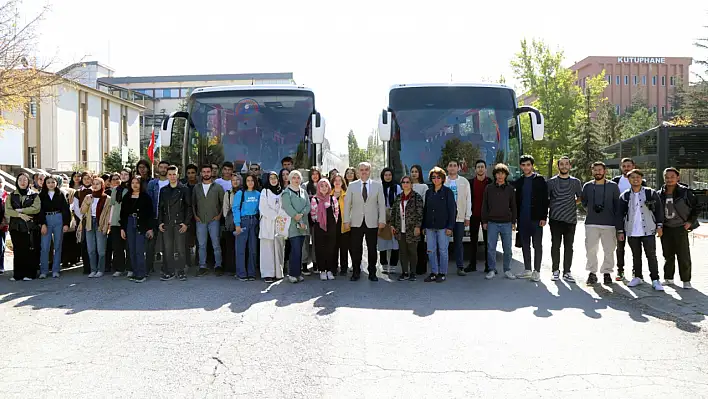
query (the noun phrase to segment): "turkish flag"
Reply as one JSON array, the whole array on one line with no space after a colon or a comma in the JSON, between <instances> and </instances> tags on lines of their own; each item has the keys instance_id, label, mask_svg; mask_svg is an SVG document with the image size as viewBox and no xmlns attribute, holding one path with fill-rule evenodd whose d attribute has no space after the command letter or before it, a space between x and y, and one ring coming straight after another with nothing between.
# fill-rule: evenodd
<instances>
[{"instance_id":1,"label":"turkish flag","mask_svg":"<svg viewBox=\"0 0 708 399\"><path fill-rule=\"evenodd\" d=\"M147 150L148 152L148 156L152 165L154 162L154 158L155 138L155 130L153 126L150 143Z\"/></svg>"}]
</instances>

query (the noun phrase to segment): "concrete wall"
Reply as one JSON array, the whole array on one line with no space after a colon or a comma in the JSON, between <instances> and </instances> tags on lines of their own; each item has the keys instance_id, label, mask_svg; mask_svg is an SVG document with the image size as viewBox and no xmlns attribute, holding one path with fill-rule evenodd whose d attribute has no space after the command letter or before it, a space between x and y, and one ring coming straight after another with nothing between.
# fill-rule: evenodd
<instances>
[{"instance_id":1,"label":"concrete wall","mask_svg":"<svg viewBox=\"0 0 708 399\"><path fill-rule=\"evenodd\" d=\"M58 157L58 162L62 163L67 162L75 162L79 160L78 138L79 126L79 118L78 113L79 103L78 90L68 88L59 88L59 95L57 99L56 128L56 145ZM58 165L41 165L44 167L55 167Z\"/></svg>"},{"instance_id":2,"label":"concrete wall","mask_svg":"<svg viewBox=\"0 0 708 399\"><path fill-rule=\"evenodd\" d=\"M40 167L51 167L56 165L59 160L58 158L57 137L56 133L57 131L56 119L57 111L57 101L52 98L45 98L41 100L39 107L39 117L40 121L39 125L41 141L41 151L39 163ZM55 89L49 89L55 92L56 93Z\"/></svg>"},{"instance_id":3,"label":"concrete wall","mask_svg":"<svg viewBox=\"0 0 708 399\"><path fill-rule=\"evenodd\" d=\"M129 108L127 121L128 127L128 141L127 146L134 151L136 155L140 156L140 113L136 110Z\"/></svg>"},{"instance_id":4,"label":"concrete wall","mask_svg":"<svg viewBox=\"0 0 708 399\"><path fill-rule=\"evenodd\" d=\"M87 115L87 160L89 165L93 165L95 161L101 164L103 160L102 141L101 114L101 98L90 93L88 94Z\"/></svg>"},{"instance_id":5,"label":"concrete wall","mask_svg":"<svg viewBox=\"0 0 708 399\"><path fill-rule=\"evenodd\" d=\"M110 112L109 131L109 151L115 148L120 146L121 126L120 127L121 117L121 105L118 103L110 102L109 107Z\"/></svg>"}]
</instances>

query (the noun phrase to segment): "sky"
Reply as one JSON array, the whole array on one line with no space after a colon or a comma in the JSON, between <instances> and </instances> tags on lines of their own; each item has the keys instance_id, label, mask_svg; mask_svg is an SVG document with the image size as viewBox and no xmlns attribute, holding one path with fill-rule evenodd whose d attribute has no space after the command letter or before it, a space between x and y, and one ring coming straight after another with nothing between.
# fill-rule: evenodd
<instances>
[{"instance_id":1,"label":"sky","mask_svg":"<svg viewBox=\"0 0 708 399\"><path fill-rule=\"evenodd\" d=\"M361 146L376 123L381 109L386 107L389 87L398 83L473 82L497 80L502 74L510 85L514 85L510 62L518 50L520 39L542 39L554 49L565 51L567 67L589 55L660 57L683 56L708 59L708 55L693 46L694 39L708 35L708 4L705 0L643 1L596 0L587 3L549 0L519 1L438 1L361 0L357 2L272 0L266 1L221 0L195 1L121 0L23 0L21 12L28 18L47 4L52 7L39 27L39 57L56 57L57 70L77 60L104 62L114 68L117 76L274 72L293 72L295 81L314 89L317 108L326 119L326 135L335 151L346 151L346 136L350 128L354 130Z\"/></svg>"}]
</instances>

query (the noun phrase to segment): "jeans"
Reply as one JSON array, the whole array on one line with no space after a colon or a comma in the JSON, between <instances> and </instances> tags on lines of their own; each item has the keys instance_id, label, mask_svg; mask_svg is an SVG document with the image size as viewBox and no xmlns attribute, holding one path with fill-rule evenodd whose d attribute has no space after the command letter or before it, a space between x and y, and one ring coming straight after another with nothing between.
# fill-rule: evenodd
<instances>
[{"instance_id":1,"label":"jeans","mask_svg":"<svg viewBox=\"0 0 708 399\"><path fill-rule=\"evenodd\" d=\"M294 277L299 277L302 272L302 248L306 238L309 239L309 236L297 236L288 238L291 245L291 251L289 257L289 276Z\"/></svg>"},{"instance_id":2,"label":"jeans","mask_svg":"<svg viewBox=\"0 0 708 399\"><path fill-rule=\"evenodd\" d=\"M45 275L48 274L49 266L49 255L52 239L54 240L54 254L52 268L52 273L60 273L63 236L63 220L61 212L57 213L46 216L47 234L41 236L41 250L40 273Z\"/></svg>"},{"instance_id":3,"label":"jeans","mask_svg":"<svg viewBox=\"0 0 708 399\"><path fill-rule=\"evenodd\" d=\"M532 221L533 226L530 226L531 232L523 233L520 234L521 238L523 258L524 262L525 270L532 270L531 246L532 244L534 249L533 264L533 270L540 272L541 268L542 254L542 243L543 229L539 226L537 221Z\"/></svg>"},{"instance_id":4,"label":"jeans","mask_svg":"<svg viewBox=\"0 0 708 399\"><path fill-rule=\"evenodd\" d=\"M558 271L560 267L560 248L562 242L564 247L563 264L563 273L570 273L573 257L573 247L576 224L555 220L551 220L549 222L552 238L551 256L552 260L552 271Z\"/></svg>"},{"instance_id":5,"label":"jeans","mask_svg":"<svg viewBox=\"0 0 708 399\"><path fill-rule=\"evenodd\" d=\"M496 271L496 255L497 241L500 235L501 236L503 255L503 271L506 272L511 270L512 249L512 223L498 223L489 221L487 225L488 240L487 245L487 257L489 266L488 271Z\"/></svg>"},{"instance_id":6,"label":"jeans","mask_svg":"<svg viewBox=\"0 0 708 399\"><path fill-rule=\"evenodd\" d=\"M652 281L659 280L658 263L656 253L656 238L653 234L649 236L635 237L626 237L629 246L632 252L634 277L643 278L642 265L642 247L643 247L648 261L648 265L650 272L650 278Z\"/></svg>"},{"instance_id":7,"label":"jeans","mask_svg":"<svg viewBox=\"0 0 708 399\"><path fill-rule=\"evenodd\" d=\"M236 236L236 273L239 278L256 277L256 258L259 220L256 216L241 216L241 233ZM249 256L246 262L246 248L248 248Z\"/></svg>"},{"instance_id":8,"label":"jeans","mask_svg":"<svg viewBox=\"0 0 708 399\"><path fill-rule=\"evenodd\" d=\"M458 269L463 269L464 267L463 261L464 249L463 241L465 230L464 222L456 222L453 229L453 242L455 257L456 265Z\"/></svg>"},{"instance_id":9,"label":"jeans","mask_svg":"<svg viewBox=\"0 0 708 399\"><path fill-rule=\"evenodd\" d=\"M127 250L133 270L135 279L145 277L147 273L146 266L146 239L145 235L139 232L137 228L137 219L133 216L129 216L126 234L127 242Z\"/></svg>"},{"instance_id":10,"label":"jeans","mask_svg":"<svg viewBox=\"0 0 708 399\"><path fill-rule=\"evenodd\" d=\"M445 229L426 229L426 235L427 251L430 263L431 263L431 273L436 274L447 274L448 268L448 261L449 257L448 252L449 239L445 232ZM438 258L438 253L439 255L439 261Z\"/></svg>"},{"instance_id":11,"label":"jeans","mask_svg":"<svg viewBox=\"0 0 708 399\"><path fill-rule=\"evenodd\" d=\"M210 238L214 249L215 265L216 268L220 268L222 264L220 241L220 229L221 231L220 221L216 220L213 220L206 223L197 222L197 236L199 247L199 268L206 268L207 248L207 239Z\"/></svg>"},{"instance_id":12,"label":"jeans","mask_svg":"<svg viewBox=\"0 0 708 399\"><path fill-rule=\"evenodd\" d=\"M98 220L96 217L91 217L92 229L90 230L85 230L85 235L91 268L91 272L104 272L105 266L105 257L107 236L103 232L99 231Z\"/></svg>"},{"instance_id":13,"label":"jeans","mask_svg":"<svg viewBox=\"0 0 708 399\"><path fill-rule=\"evenodd\" d=\"M691 282L691 257L689 243L688 233L682 225L678 227L664 227L661 239L663 254L665 259L664 270L664 278L668 280L673 280L675 272L675 263L677 257L678 259L679 276L682 282Z\"/></svg>"}]
</instances>

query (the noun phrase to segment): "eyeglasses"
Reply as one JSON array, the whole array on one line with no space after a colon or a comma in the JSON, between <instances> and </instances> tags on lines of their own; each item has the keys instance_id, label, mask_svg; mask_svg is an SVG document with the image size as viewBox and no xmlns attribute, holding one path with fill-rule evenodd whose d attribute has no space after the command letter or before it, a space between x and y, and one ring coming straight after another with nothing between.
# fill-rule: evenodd
<instances>
[{"instance_id":1,"label":"eyeglasses","mask_svg":"<svg viewBox=\"0 0 708 399\"><path fill-rule=\"evenodd\" d=\"M249 168L251 172L252 171L257 171L260 169L256 167L257 168Z\"/></svg>"},{"instance_id":2,"label":"eyeglasses","mask_svg":"<svg viewBox=\"0 0 708 399\"><path fill-rule=\"evenodd\" d=\"M411 184L411 182L407 180L403 181L402 180L401 184Z\"/></svg>"},{"instance_id":3,"label":"eyeglasses","mask_svg":"<svg viewBox=\"0 0 708 399\"><path fill-rule=\"evenodd\" d=\"M440 176L434 176L433 175L432 180L440 180L443 178Z\"/></svg>"}]
</instances>

